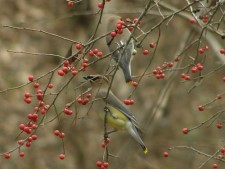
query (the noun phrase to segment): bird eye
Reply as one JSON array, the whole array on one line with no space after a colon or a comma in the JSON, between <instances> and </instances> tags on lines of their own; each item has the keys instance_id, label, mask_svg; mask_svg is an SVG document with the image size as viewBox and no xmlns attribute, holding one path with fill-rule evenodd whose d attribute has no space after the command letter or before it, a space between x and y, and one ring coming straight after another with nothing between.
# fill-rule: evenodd
<instances>
[{"instance_id":1,"label":"bird eye","mask_svg":"<svg viewBox=\"0 0 225 169\"><path fill-rule=\"evenodd\" d=\"M82 77L86 80L95 81L101 78L98 76L94 76L88 75L90 76Z\"/></svg>"}]
</instances>

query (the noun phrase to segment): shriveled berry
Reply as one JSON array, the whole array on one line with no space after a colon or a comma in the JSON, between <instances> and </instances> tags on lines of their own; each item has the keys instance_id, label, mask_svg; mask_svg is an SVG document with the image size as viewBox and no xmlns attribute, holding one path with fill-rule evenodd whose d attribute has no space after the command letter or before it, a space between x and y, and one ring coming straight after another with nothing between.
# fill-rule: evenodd
<instances>
[{"instance_id":1,"label":"shriveled berry","mask_svg":"<svg viewBox=\"0 0 225 169\"><path fill-rule=\"evenodd\" d=\"M202 105L199 105L198 108L199 111L204 111L205 109L206 108Z\"/></svg>"}]
</instances>

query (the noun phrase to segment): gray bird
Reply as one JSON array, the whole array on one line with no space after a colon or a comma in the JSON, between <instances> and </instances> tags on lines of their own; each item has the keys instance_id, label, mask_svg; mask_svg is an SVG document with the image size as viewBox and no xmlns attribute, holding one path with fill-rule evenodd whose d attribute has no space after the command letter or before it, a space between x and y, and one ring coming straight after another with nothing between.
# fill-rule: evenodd
<instances>
[{"instance_id":1,"label":"gray bird","mask_svg":"<svg viewBox=\"0 0 225 169\"><path fill-rule=\"evenodd\" d=\"M114 52L112 55L113 59L118 63L120 68L122 69L126 83L132 85L131 68L131 62L134 54L135 56L136 52L136 51L134 47L134 41L132 38L129 43L124 50L124 48L120 48L121 46L125 46L130 36L131 35L129 30L126 28L124 28L122 34L118 34L114 37L113 37L110 35L106 36L106 42L108 46L110 52ZM121 17L116 15L109 15L107 19L107 32L117 31L117 24L120 20L121 22ZM124 51L122 56L122 53L123 49Z\"/></svg>"},{"instance_id":2,"label":"gray bird","mask_svg":"<svg viewBox=\"0 0 225 169\"><path fill-rule=\"evenodd\" d=\"M143 150L145 154L149 151L148 150L145 145L140 136L139 133L141 130L136 119L135 118L124 105L113 93L110 89L109 93L108 94L109 82L109 81L105 76L99 75L88 75L90 76L83 77L83 78L91 83L91 90L94 97L96 99L104 101L105 102L101 102L102 108L101 106L102 111L99 112L99 114L102 119L106 119L106 124L110 125L112 127L116 130L123 130L128 131L133 138L139 143Z\"/></svg>"}]
</instances>

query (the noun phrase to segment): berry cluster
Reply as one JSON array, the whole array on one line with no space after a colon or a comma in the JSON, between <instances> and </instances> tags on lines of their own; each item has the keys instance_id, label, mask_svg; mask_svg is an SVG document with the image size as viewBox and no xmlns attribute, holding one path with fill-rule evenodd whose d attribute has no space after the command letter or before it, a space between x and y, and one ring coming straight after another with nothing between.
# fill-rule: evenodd
<instances>
[{"instance_id":1,"label":"berry cluster","mask_svg":"<svg viewBox=\"0 0 225 169\"><path fill-rule=\"evenodd\" d=\"M108 168L109 164L108 162L97 161L96 164L96 166L100 169L104 169Z\"/></svg>"},{"instance_id":2,"label":"berry cluster","mask_svg":"<svg viewBox=\"0 0 225 169\"><path fill-rule=\"evenodd\" d=\"M99 51L100 50L96 48L94 49L89 51L88 55L91 57L95 57L94 56L98 58L101 58L103 56L103 52Z\"/></svg>"},{"instance_id":3,"label":"berry cluster","mask_svg":"<svg viewBox=\"0 0 225 169\"><path fill-rule=\"evenodd\" d=\"M109 143L110 142L110 138L108 137L106 137L101 144L102 149L103 148L107 148L106 147Z\"/></svg>"},{"instance_id":4,"label":"berry cluster","mask_svg":"<svg viewBox=\"0 0 225 169\"><path fill-rule=\"evenodd\" d=\"M92 96L92 94L91 93L87 93L85 97L83 98L79 97L79 99L78 97L76 101L78 101L76 102L82 105L86 105L90 100L90 99Z\"/></svg>"},{"instance_id":5,"label":"berry cluster","mask_svg":"<svg viewBox=\"0 0 225 169\"><path fill-rule=\"evenodd\" d=\"M132 105L136 102L132 99L126 99L122 102L126 105Z\"/></svg>"},{"instance_id":6,"label":"berry cluster","mask_svg":"<svg viewBox=\"0 0 225 169\"><path fill-rule=\"evenodd\" d=\"M164 74L166 73L163 73L166 69L171 68L174 66L173 62L169 62L171 63L165 63L161 65L163 66L159 66L155 68L152 72L152 73L155 77L157 79L164 79L166 75Z\"/></svg>"}]
</instances>

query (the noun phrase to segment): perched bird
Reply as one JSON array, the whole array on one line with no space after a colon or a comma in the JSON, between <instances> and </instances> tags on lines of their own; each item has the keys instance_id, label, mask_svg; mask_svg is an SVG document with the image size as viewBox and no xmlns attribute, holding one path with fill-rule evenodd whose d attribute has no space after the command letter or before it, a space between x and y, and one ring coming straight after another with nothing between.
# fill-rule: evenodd
<instances>
[{"instance_id":1,"label":"perched bird","mask_svg":"<svg viewBox=\"0 0 225 169\"><path fill-rule=\"evenodd\" d=\"M113 52L112 56L114 60L118 63L120 68L122 69L125 79L126 82L130 85L132 85L131 68L131 63L133 55L137 54L136 53L136 49L135 51L134 44L135 44L133 39L131 39L127 46L126 45L127 42L130 36L130 31L126 28L122 28L123 26L123 22L121 21L121 17L116 15L109 15L107 19L106 27L107 32L111 32L110 34L106 36L106 42L108 46L110 52ZM125 45L126 47L124 50Z\"/></svg>"},{"instance_id":2,"label":"perched bird","mask_svg":"<svg viewBox=\"0 0 225 169\"><path fill-rule=\"evenodd\" d=\"M99 99L104 101L106 103L101 103L105 105L105 108L103 105L101 113L100 111L99 113L101 118L104 119L106 118L106 124L110 125L112 127L116 130L124 130L128 131L135 140L139 143L143 150L145 154L149 151L148 150L145 145L140 136L139 133L141 130L135 118L127 109L119 99L113 94L111 90L110 90L108 94L109 82L109 81L105 76L99 75L88 75L90 76L83 77L83 78L91 83L91 90L93 95L95 99Z\"/></svg>"}]
</instances>

